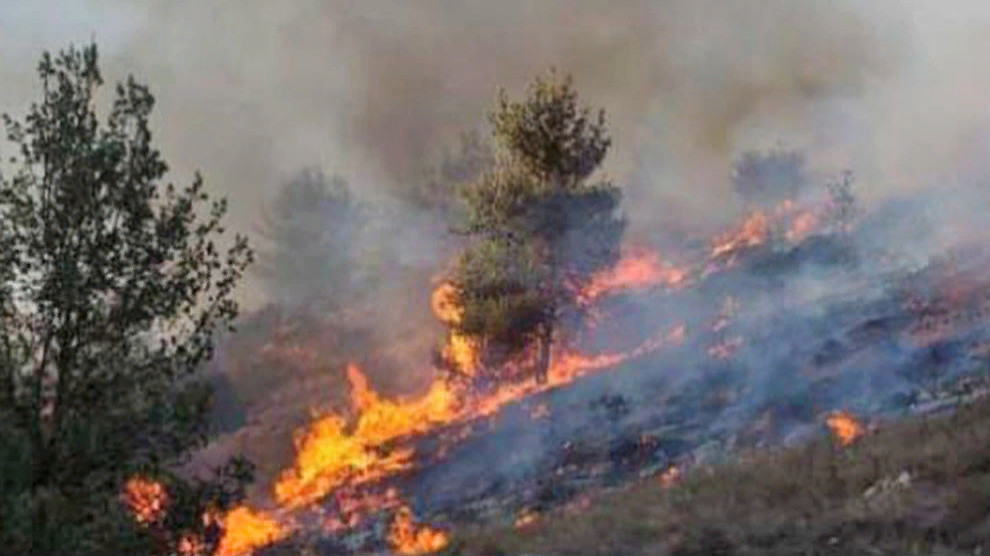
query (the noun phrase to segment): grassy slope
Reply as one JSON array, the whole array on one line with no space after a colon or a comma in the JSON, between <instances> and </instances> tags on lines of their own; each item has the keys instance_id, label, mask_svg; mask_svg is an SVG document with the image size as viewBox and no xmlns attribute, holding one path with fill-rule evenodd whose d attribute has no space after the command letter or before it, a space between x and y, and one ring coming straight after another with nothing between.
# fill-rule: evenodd
<instances>
[{"instance_id":1,"label":"grassy slope","mask_svg":"<svg viewBox=\"0 0 990 556\"><path fill-rule=\"evenodd\" d=\"M918 418L879 427L850 447L838 448L828 437L806 446L745 455L728 465L693 469L677 485L665 488L657 478L602 495L591 507L580 512L559 510L520 530L515 527L460 529L449 553L461 556L486 556L531 554L545 556L723 555L990 554L990 399L969 404L950 416ZM865 491L886 481L888 485L867 496ZM889 484L910 476L909 484Z\"/></svg>"}]
</instances>

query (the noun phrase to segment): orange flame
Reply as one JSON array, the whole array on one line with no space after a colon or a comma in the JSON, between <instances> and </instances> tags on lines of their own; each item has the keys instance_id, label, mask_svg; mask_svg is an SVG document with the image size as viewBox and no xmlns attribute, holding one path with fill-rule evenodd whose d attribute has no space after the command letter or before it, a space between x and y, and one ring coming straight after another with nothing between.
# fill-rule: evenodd
<instances>
[{"instance_id":1,"label":"orange flame","mask_svg":"<svg viewBox=\"0 0 990 556\"><path fill-rule=\"evenodd\" d=\"M832 414L825 420L833 435L843 447L851 445L859 439L864 433L864 427L851 413L840 411Z\"/></svg>"},{"instance_id":2,"label":"orange flame","mask_svg":"<svg viewBox=\"0 0 990 556\"><path fill-rule=\"evenodd\" d=\"M680 482L683 477L683 473L680 467L673 465L659 475L659 480L661 485L666 488L669 488Z\"/></svg>"},{"instance_id":3,"label":"orange flame","mask_svg":"<svg viewBox=\"0 0 990 556\"><path fill-rule=\"evenodd\" d=\"M136 521L144 526L161 521L165 516L167 506L169 502L169 497L162 484L156 481L141 477L133 477L126 482L122 494L123 501L133 514Z\"/></svg>"},{"instance_id":4,"label":"orange flame","mask_svg":"<svg viewBox=\"0 0 990 556\"><path fill-rule=\"evenodd\" d=\"M774 207L769 214L760 210L752 212L738 229L719 236L714 243L711 255L715 258L726 258L744 249L764 245L770 238L772 229L775 235L782 231L783 238L792 243L801 242L821 227L822 221L818 211L811 209L800 209L793 201L787 200Z\"/></svg>"},{"instance_id":5,"label":"orange flame","mask_svg":"<svg viewBox=\"0 0 990 556\"><path fill-rule=\"evenodd\" d=\"M791 223L785 234L785 238L792 243L796 243L802 241L814 232L820 226L820 220L818 216L814 211L808 210L801 210L791 219Z\"/></svg>"},{"instance_id":6,"label":"orange flame","mask_svg":"<svg viewBox=\"0 0 990 556\"><path fill-rule=\"evenodd\" d=\"M738 230L726 234L716 239L712 252L712 256L717 258L732 254L746 248L762 245L767 241L769 234L769 221L764 211L755 211L745 220Z\"/></svg>"},{"instance_id":7,"label":"orange flame","mask_svg":"<svg viewBox=\"0 0 990 556\"><path fill-rule=\"evenodd\" d=\"M450 543L449 535L442 531L434 529L424 525L417 526L414 522L413 515L410 509L405 506L399 509L391 526L388 538L395 551L404 555L414 555L434 553L443 549Z\"/></svg>"},{"instance_id":8,"label":"orange flame","mask_svg":"<svg viewBox=\"0 0 990 556\"><path fill-rule=\"evenodd\" d=\"M480 347L479 343L475 338L455 332L450 334L447 344L444 348L443 353L444 358L455 364L458 370L470 376L474 376L477 372L480 360Z\"/></svg>"},{"instance_id":9,"label":"orange flame","mask_svg":"<svg viewBox=\"0 0 990 556\"><path fill-rule=\"evenodd\" d=\"M356 527L367 513L399 504L395 494L383 497L368 491L367 485L412 468L415 464L413 448L400 444L403 439L460 422L464 423L493 414L505 405L529 395L566 384L590 372L611 367L669 344L681 342L686 334L682 324L665 334L655 337L628 352L587 356L568 349L554 357L545 383L530 375L500 384L491 392L476 394L465 384L439 377L422 396L411 398L386 399L373 389L364 373L354 363L348 367L353 417L335 413L327 413L296 433L296 456L293 466L282 472L274 484L274 498L283 511L293 512L333 495L340 507L340 513L324 520L324 527L333 532ZM288 528L273 516L240 508L227 517L222 553L228 556L253 549L288 534ZM440 550L448 541L447 534L427 528L416 528L407 507L398 513L390 537L400 553L411 554ZM430 303L438 319L451 323L457 322L463 313L458 303L454 286L445 282L434 293ZM462 434L445 440L456 442L464 438ZM667 284L678 282L671 278Z\"/></svg>"},{"instance_id":10,"label":"orange flame","mask_svg":"<svg viewBox=\"0 0 990 556\"><path fill-rule=\"evenodd\" d=\"M590 282L578 296L581 301L588 303L605 295L618 290L649 287L657 285L662 285L673 288L685 285L689 275L686 269L673 266L661 260L658 253L644 247L630 247L625 249L621 258L614 266L593 276Z\"/></svg>"},{"instance_id":11,"label":"orange flame","mask_svg":"<svg viewBox=\"0 0 990 556\"><path fill-rule=\"evenodd\" d=\"M290 508L297 508L316 501L342 485L363 483L383 477L409 467L413 456L412 449L397 449L383 454L379 447L390 440L427 431L438 424L452 421L456 417L454 392L444 381L435 381L425 396L415 400L383 400L368 384L367 379L357 366L352 364L348 370L352 391L352 404L359 414L355 426L349 430L345 418L333 413L320 418L297 438L297 455L295 465L280 476L275 486L275 499L281 505Z\"/></svg>"},{"instance_id":12,"label":"orange flame","mask_svg":"<svg viewBox=\"0 0 990 556\"><path fill-rule=\"evenodd\" d=\"M540 516L538 512L528 510L520 513L514 523L515 528L520 529L527 529L536 524Z\"/></svg>"},{"instance_id":13,"label":"orange flame","mask_svg":"<svg viewBox=\"0 0 990 556\"><path fill-rule=\"evenodd\" d=\"M253 510L244 506L239 506L228 512L223 518L224 534L216 553L219 556L235 556L248 553L254 549L271 543L284 538L290 532L289 528L283 525L274 517L265 513Z\"/></svg>"},{"instance_id":14,"label":"orange flame","mask_svg":"<svg viewBox=\"0 0 990 556\"><path fill-rule=\"evenodd\" d=\"M431 297L431 308L436 318L442 322L450 324L457 324L463 317L463 309L460 304L456 287L451 282L445 282L438 286L434 291Z\"/></svg>"}]
</instances>

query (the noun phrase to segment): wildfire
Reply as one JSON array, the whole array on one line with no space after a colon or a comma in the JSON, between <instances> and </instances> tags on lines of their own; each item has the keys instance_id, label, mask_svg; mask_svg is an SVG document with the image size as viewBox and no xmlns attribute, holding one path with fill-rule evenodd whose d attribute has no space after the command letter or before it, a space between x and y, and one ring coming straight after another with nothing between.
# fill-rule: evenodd
<instances>
[{"instance_id":1,"label":"wildfire","mask_svg":"<svg viewBox=\"0 0 990 556\"><path fill-rule=\"evenodd\" d=\"M609 367L658 348L666 343L679 341L683 336L683 327L677 327L670 333L650 341L629 352L588 357L569 350L555 358L545 383L539 383L533 378L503 384L493 392L481 397L474 397L461 387L438 378L421 398L390 400L383 398L371 388L365 376L355 364L347 369L352 389L351 402L357 416L352 425L341 415L329 414L319 418L297 437L297 453L294 466L281 475L275 484L275 499L283 508L296 509L318 501L342 487L366 484L411 468L414 464L414 449L406 447L383 448L405 437L426 432L451 423L467 421L492 414L503 406L531 394L570 382L590 371Z\"/></svg>"},{"instance_id":2,"label":"wildfire","mask_svg":"<svg viewBox=\"0 0 990 556\"><path fill-rule=\"evenodd\" d=\"M459 333L451 333L447 344L444 348L443 353L444 358L455 364L458 370L470 376L474 376L476 374L480 358L480 347L478 342L475 338Z\"/></svg>"},{"instance_id":3,"label":"wildfire","mask_svg":"<svg viewBox=\"0 0 990 556\"><path fill-rule=\"evenodd\" d=\"M133 477L126 482L123 490L122 499L134 516L135 520L142 525L147 525L161 521L164 517L169 500L168 495L162 483L141 477Z\"/></svg>"},{"instance_id":4,"label":"wildfire","mask_svg":"<svg viewBox=\"0 0 990 556\"><path fill-rule=\"evenodd\" d=\"M518 529L527 529L536 524L540 516L538 512L527 510L520 513L514 523L514 527Z\"/></svg>"},{"instance_id":5,"label":"wildfire","mask_svg":"<svg viewBox=\"0 0 990 556\"><path fill-rule=\"evenodd\" d=\"M272 516L243 506L239 506L228 512L222 520L225 532L217 551L217 556L235 556L248 553L255 548L269 544L283 538L290 532L289 528L283 525Z\"/></svg>"},{"instance_id":6,"label":"wildfire","mask_svg":"<svg viewBox=\"0 0 990 556\"><path fill-rule=\"evenodd\" d=\"M832 434L839 442L841 446L845 447L850 445L857 441L864 433L864 427L851 413L840 411L832 414L826 419L826 423Z\"/></svg>"},{"instance_id":7,"label":"wildfire","mask_svg":"<svg viewBox=\"0 0 990 556\"><path fill-rule=\"evenodd\" d=\"M444 282L434 291L431 297L431 308L436 318L442 322L450 324L457 323L463 318L463 310L459 302L456 287L449 282Z\"/></svg>"},{"instance_id":8,"label":"wildfire","mask_svg":"<svg viewBox=\"0 0 990 556\"><path fill-rule=\"evenodd\" d=\"M717 238L714 244L711 254L713 258L723 258L728 257L744 249L756 247L767 243L772 234L776 237L782 235L785 240L791 243L799 243L817 231L822 226L822 219L818 210L800 208L793 201L787 200L770 209L769 213L761 210L754 211L746 219L740 227Z\"/></svg>"},{"instance_id":9,"label":"wildfire","mask_svg":"<svg viewBox=\"0 0 990 556\"><path fill-rule=\"evenodd\" d=\"M445 548L450 543L449 535L445 532L423 525L416 525L411 511L408 507L404 506L399 509L391 526L388 538L394 550L400 554L411 555L427 554L437 552Z\"/></svg>"},{"instance_id":10,"label":"wildfire","mask_svg":"<svg viewBox=\"0 0 990 556\"><path fill-rule=\"evenodd\" d=\"M648 287L658 285L674 288L686 284L689 275L686 269L673 266L661 260L658 253L645 247L631 247L625 249L619 262L611 268L595 275L578 297L586 304L602 296L617 290Z\"/></svg>"},{"instance_id":11,"label":"wildfire","mask_svg":"<svg viewBox=\"0 0 990 556\"><path fill-rule=\"evenodd\" d=\"M738 230L725 234L717 239L712 250L712 257L716 258L730 255L743 249L763 245L769 237L769 219L763 211L755 211L745 220Z\"/></svg>"},{"instance_id":12,"label":"wildfire","mask_svg":"<svg viewBox=\"0 0 990 556\"><path fill-rule=\"evenodd\" d=\"M307 431L297 438L297 458L293 468L283 473L275 485L275 498L281 505L296 508L316 501L343 485L364 483L397 472L410 466L413 453L411 449L399 448L386 454L379 448L387 442L404 436L424 432L439 423L451 422L457 415L453 392L445 382L436 380L424 397L414 400L383 400L368 384L367 379L357 366L352 364L348 371L352 389L352 403L359 416L352 429L341 415L330 414L318 419Z\"/></svg>"},{"instance_id":13,"label":"wildfire","mask_svg":"<svg viewBox=\"0 0 990 556\"><path fill-rule=\"evenodd\" d=\"M673 465L659 475L659 480L661 485L666 488L673 486L679 482L683 477L683 473L680 467Z\"/></svg>"},{"instance_id":14,"label":"wildfire","mask_svg":"<svg viewBox=\"0 0 990 556\"><path fill-rule=\"evenodd\" d=\"M792 217L790 225L785 234L785 238L792 243L796 243L802 241L814 232L820 226L820 220L818 214L810 210L802 210Z\"/></svg>"}]
</instances>

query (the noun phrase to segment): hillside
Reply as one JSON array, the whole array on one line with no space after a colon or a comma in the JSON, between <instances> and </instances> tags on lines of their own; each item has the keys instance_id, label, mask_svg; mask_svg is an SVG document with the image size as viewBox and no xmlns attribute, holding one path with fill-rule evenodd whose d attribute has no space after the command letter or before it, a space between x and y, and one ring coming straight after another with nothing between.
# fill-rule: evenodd
<instances>
[{"instance_id":1,"label":"hillside","mask_svg":"<svg viewBox=\"0 0 990 556\"><path fill-rule=\"evenodd\" d=\"M680 476L669 471L615 490L597 493L570 507L519 520L513 525L458 530L449 555L486 556L529 554L550 556L677 555L896 555L904 554L961 555L986 554L990 547L990 400L980 398L947 415L923 415L897 423L877 423L848 447L825 435L810 444L785 449L754 451L724 465L696 467Z\"/></svg>"}]
</instances>

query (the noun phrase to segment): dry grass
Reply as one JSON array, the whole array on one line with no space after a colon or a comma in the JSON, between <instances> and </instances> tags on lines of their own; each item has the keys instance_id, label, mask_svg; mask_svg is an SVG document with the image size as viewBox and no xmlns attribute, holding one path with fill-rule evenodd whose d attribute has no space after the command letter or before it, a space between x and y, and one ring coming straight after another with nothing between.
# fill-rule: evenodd
<instances>
[{"instance_id":1,"label":"dry grass","mask_svg":"<svg viewBox=\"0 0 990 556\"><path fill-rule=\"evenodd\" d=\"M827 437L807 446L746 455L729 465L694 469L675 487L663 487L657 478L606 494L585 512L555 511L522 531L512 526L461 529L449 553L457 556L536 555L546 556L729 555L813 555L990 554L990 401L983 400L963 408L951 416L922 418L884 426L847 448L839 448ZM880 484L869 496L863 493ZM911 479L898 485L896 478Z\"/></svg>"}]
</instances>

